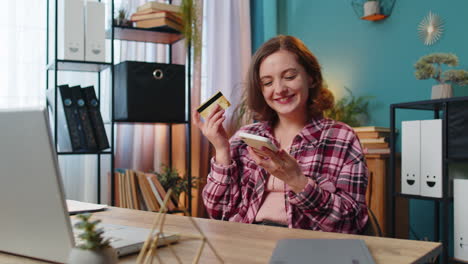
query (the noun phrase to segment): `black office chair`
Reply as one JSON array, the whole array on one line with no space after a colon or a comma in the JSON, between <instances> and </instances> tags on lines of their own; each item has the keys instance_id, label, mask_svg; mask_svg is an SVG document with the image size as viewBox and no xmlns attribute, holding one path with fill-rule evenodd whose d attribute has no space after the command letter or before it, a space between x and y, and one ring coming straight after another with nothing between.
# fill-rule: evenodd
<instances>
[{"instance_id":1,"label":"black office chair","mask_svg":"<svg viewBox=\"0 0 468 264\"><path fill-rule=\"evenodd\" d=\"M370 207L368 207L368 217L369 215L368 221L366 225L361 233L362 235L375 236L381 237L383 236L381 228L376 217Z\"/></svg>"}]
</instances>

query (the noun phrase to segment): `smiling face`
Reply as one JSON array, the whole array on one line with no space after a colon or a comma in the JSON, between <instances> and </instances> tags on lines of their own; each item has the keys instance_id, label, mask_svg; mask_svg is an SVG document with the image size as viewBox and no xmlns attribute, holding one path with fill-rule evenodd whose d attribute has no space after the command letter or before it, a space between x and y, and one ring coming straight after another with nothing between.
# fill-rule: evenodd
<instances>
[{"instance_id":1,"label":"smiling face","mask_svg":"<svg viewBox=\"0 0 468 264\"><path fill-rule=\"evenodd\" d=\"M279 118L298 119L305 119L307 115L307 101L309 94L309 89L312 84L312 78L308 76L304 68L298 63L295 54L285 50L280 50L265 58L260 65L259 72L263 96L267 104L277 113Z\"/></svg>"}]
</instances>

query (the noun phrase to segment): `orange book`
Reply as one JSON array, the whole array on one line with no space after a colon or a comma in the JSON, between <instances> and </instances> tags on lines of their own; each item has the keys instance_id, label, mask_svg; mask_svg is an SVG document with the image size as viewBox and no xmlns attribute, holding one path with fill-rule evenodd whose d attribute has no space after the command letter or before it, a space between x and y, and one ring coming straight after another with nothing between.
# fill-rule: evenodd
<instances>
[{"instance_id":1,"label":"orange book","mask_svg":"<svg viewBox=\"0 0 468 264\"><path fill-rule=\"evenodd\" d=\"M120 186L121 192L120 190L121 197L120 202L121 200L121 206L124 208L129 208L129 204L127 192L127 177L126 173L119 173L120 182Z\"/></svg>"},{"instance_id":2,"label":"orange book","mask_svg":"<svg viewBox=\"0 0 468 264\"><path fill-rule=\"evenodd\" d=\"M390 149L388 148L372 149L364 148L363 152L365 153L363 154L388 154L390 153Z\"/></svg>"},{"instance_id":3,"label":"orange book","mask_svg":"<svg viewBox=\"0 0 468 264\"><path fill-rule=\"evenodd\" d=\"M366 126L368 127L353 127L354 131L357 132L390 132L390 128L384 127L370 126Z\"/></svg>"},{"instance_id":4,"label":"orange book","mask_svg":"<svg viewBox=\"0 0 468 264\"><path fill-rule=\"evenodd\" d=\"M363 143L384 143L388 142L388 139L385 137L380 137L378 138L366 138L360 139L360 142Z\"/></svg>"},{"instance_id":5,"label":"orange book","mask_svg":"<svg viewBox=\"0 0 468 264\"><path fill-rule=\"evenodd\" d=\"M160 196L162 200L164 200L166 196L166 192L161 184L157 178L158 177L154 174L148 173L145 175L150 179ZM172 200L169 198L167 203L166 205L169 211L175 210L176 208L176 207Z\"/></svg>"},{"instance_id":6,"label":"orange book","mask_svg":"<svg viewBox=\"0 0 468 264\"><path fill-rule=\"evenodd\" d=\"M123 197L125 200L125 208L131 208L131 204L129 192L130 190L130 183L128 173L126 169L124 173L122 173L122 182L124 183L123 188Z\"/></svg>"},{"instance_id":7,"label":"orange book","mask_svg":"<svg viewBox=\"0 0 468 264\"><path fill-rule=\"evenodd\" d=\"M157 211L159 210L159 206L152 192L146 179L146 177L144 173L137 171L136 172L140 189L142 192L143 199L144 199L146 204L149 211Z\"/></svg>"},{"instance_id":8,"label":"orange book","mask_svg":"<svg viewBox=\"0 0 468 264\"><path fill-rule=\"evenodd\" d=\"M152 191L153 195L156 199L159 205L162 205L164 197L161 197L161 196L158 191L150 176L146 175L145 176L145 177Z\"/></svg>"},{"instance_id":9,"label":"orange book","mask_svg":"<svg viewBox=\"0 0 468 264\"><path fill-rule=\"evenodd\" d=\"M165 26L174 29L178 31L182 31L183 30L183 26L176 21L173 20L169 18L157 18L153 19L141 20L136 22L136 27L139 28L150 28L161 27Z\"/></svg>"},{"instance_id":10,"label":"orange book","mask_svg":"<svg viewBox=\"0 0 468 264\"><path fill-rule=\"evenodd\" d=\"M356 132L357 136L361 139L369 138L373 138L388 137L390 133L386 132L368 131L369 132L362 131L364 132Z\"/></svg>"},{"instance_id":11,"label":"orange book","mask_svg":"<svg viewBox=\"0 0 468 264\"><path fill-rule=\"evenodd\" d=\"M150 211L152 211L153 208L151 203L147 196L146 191L142 183L141 184L139 172L136 171L135 174L139 191L140 191L141 197L146 208Z\"/></svg>"},{"instance_id":12,"label":"orange book","mask_svg":"<svg viewBox=\"0 0 468 264\"><path fill-rule=\"evenodd\" d=\"M167 18L172 20L177 23L182 24L182 20L180 16L175 15L175 13L164 11L158 11L154 12L145 14L134 13L131 17L130 20L135 22L138 21L151 19L162 18Z\"/></svg>"},{"instance_id":13,"label":"orange book","mask_svg":"<svg viewBox=\"0 0 468 264\"><path fill-rule=\"evenodd\" d=\"M179 5L175 5L163 3L152 1L150 1L138 7L137 6L137 11L140 12L145 11L143 10L154 9L164 11L176 12L180 12L181 10Z\"/></svg>"},{"instance_id":14,"label":"orange book","mask_svg":"<svg viewBox=\"0 0 468 264\"><path fill-rule=\"evenodd\" d=\"M178 17L182 19L182 15L181 13L177 11L163 10L156 8L149 8L139 11L137 11L131 15L143 15L158 12L169 12L173 14L173 15Z\"/></svg>"},{"instance_id":15,"label":"orange book","mask_svg":"<svg viewBox=\"0 0 468 264\"><path fill-rule=\"evenodd\" d=\"M116 172L114 174L114 190L115 206L117 207L121 207L120 202L120 185L119 174L120 173Z\"/></svg>"},{"instance_id":16,"label":"orange book","mask_svg":"<svg viewBox=\"0 0 468 264\"><path fill-rule=\"evenodd\" d=\"M387 143L362 143L361 141L362 146L366 148L373 149L371 148L376 148L380 149L385 148L389 148L389 144Z\"/></svg>"},{"instance_id":17,"label":"orange book","mask_svg":"<svg viewBox=\"0 0 468 264\"><path fill-rule=\"evenodd\" d=\"M127 170L128 172L130 183L130 192L132 209L140 209L139 205L139 201L137 193L137 185L136 185L134 172L131 170Z\"/></svg>"}]
</instances>

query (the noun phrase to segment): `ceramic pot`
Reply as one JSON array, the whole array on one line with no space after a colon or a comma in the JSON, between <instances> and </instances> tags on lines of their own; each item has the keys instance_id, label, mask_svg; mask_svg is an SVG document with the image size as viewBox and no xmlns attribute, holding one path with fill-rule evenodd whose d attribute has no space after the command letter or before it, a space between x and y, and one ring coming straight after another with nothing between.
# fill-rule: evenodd
<instances>
[{"instance_id":1,"label":"ceramic pot","mask_svg":"<svg viewBox=\"0 0 468 264\"><path fill-rule=\"evenodd\" d=\"M453 97L453 89L451 85L449 84L439 84L437 85L433 85L432 88L431 99L452 98L450 97Z\"/></svg>"},{"instance_id":2,"label":"ceramic pot","mask_svg":"<svg viewBox=\"0 0 468 264\"><path fill-rule=\"evenodd\" d=\"M67 264L84 264L82 263L91 264L117 264L118 260L117 254L114 248L108 247L103 249L97 250L86 250L78 248L73 248L70 253Z\"/></svg>"},{"instance_id":3,"label":"ceramic pot","mask_svg":"<svg viewBox=\"0 0 468 264\"><path fill-rule=\"evenodd\" d=\"M364 3L364 16L368 16L378 14L380 13L380 6L378 1L368 1Z\"/></svg>"}]
</instances>

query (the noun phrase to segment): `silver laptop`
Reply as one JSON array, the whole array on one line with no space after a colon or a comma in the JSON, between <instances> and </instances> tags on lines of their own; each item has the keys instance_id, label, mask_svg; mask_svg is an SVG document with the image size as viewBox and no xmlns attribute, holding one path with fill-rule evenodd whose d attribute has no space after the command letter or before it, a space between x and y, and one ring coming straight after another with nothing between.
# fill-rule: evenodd
<instances>
[{"instance_id":1,"label":"silver laptop","mask_svg":"<svg viewBox=\"0 0 468 264\"><path fill-rule=\"evenodd\" d=\"M284 239L278 241L269 263L274 264L312 263L329 264L375 264L375 263L364 241L357 239Z\"/></svg>"},{"instance_id":2,"label":"silver laptop","mask_svg":"<svg viewBox=\"0 0 468 264\"><path fill-rule=\"evenodd\" d=\"M48 115L46 109L29 109L13 110L0 110L0 123L2 128L0 132L0 251L25 256L56 262L65 262L71 249L75 244L74 236L65 201L61 176L49 126ZM112 225L102 223L106 236L112 238L111 245L122 255L138 252L151 230L136 227ZM170 234L159 240L165 243L171 243L178 240L179 236L175 234Z\"/></svg>"}]
</instances>

